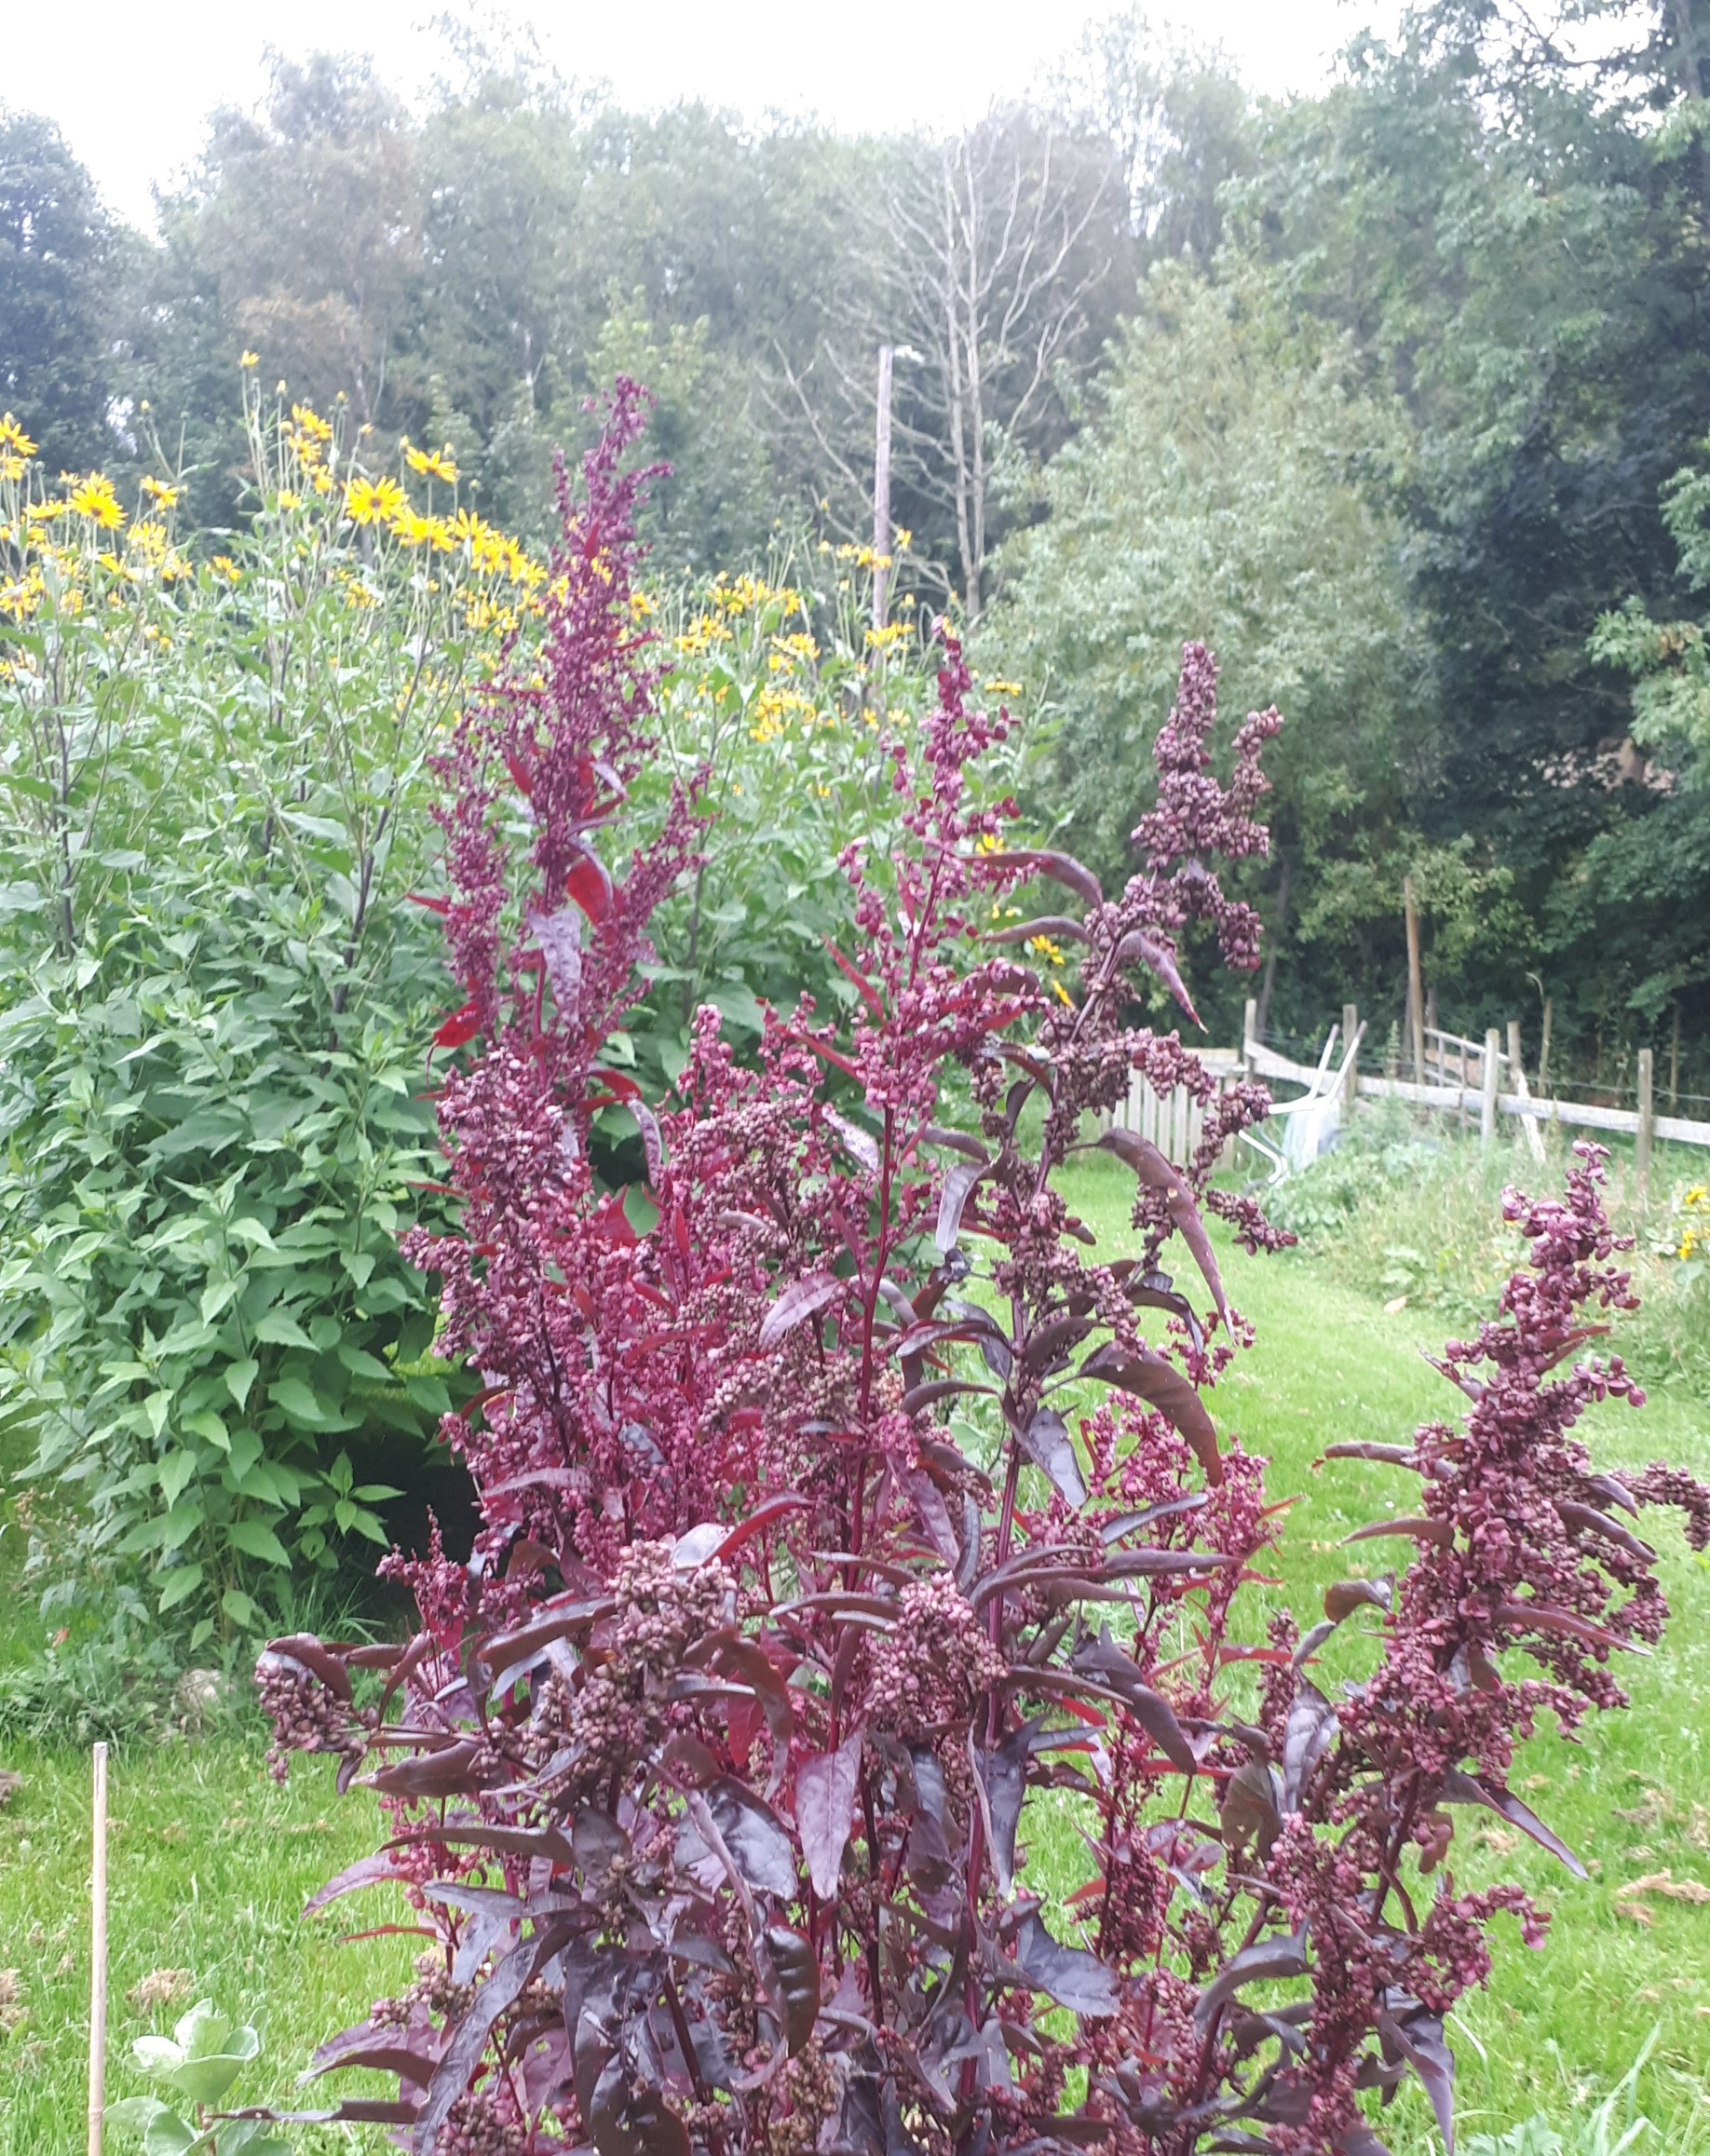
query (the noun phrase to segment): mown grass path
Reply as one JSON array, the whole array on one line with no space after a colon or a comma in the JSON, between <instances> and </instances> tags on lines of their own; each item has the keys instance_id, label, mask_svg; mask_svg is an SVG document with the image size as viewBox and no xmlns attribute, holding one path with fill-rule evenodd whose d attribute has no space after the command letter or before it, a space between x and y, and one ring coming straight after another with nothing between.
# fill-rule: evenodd
<instances>
[{"instance_id":1,"label":"mown grass path","mask_svg":"<svg viewBox=\"0 0 1710 2156\"><path fill-rule=\"evenodd\" d=\"M1500 1923L1492 1993L1468 2002L1453 2028L1465 2130L1500 2128L1541 2110L1566 2129L1659 2032L1638 2095L1670 2156L1710 2156L1710 1904L1633 1888L1644 1879L1710 1889L1710 1770L1703 1723L1710 1688L1710 1569L1690 1559L1674 1525L1662 1524L1663 1578L1676 1616L1659 1656L1624 1670L1635 1707L1591 1728L1577 1747L1540 1737L1517 1767L1515 1783L1593 1870L1582 1884L1496 1822L1461 1814L1452 1867L1464 1883L1517 1878L1556 1911L1550 1944L1532 1954ZM266 2053L251 2094L304 2101L295 2081L315 2044L404 1980L415 1940L395 1936L337 1946L341 1933L409 1917L375 1893L350 1899L313 1924L297 1914L314 1888L380 1838L371 1800L332 1796L330 1764L301 1761L282 1792L265 1777L260 1734L120 1750L114 1763L112 1874L113 2005L109 2094L130 2092L129 2039L170 2025L180 2006L142 2013L125 1998L151 1971L185 1970L190 1990L262 2025ZM1405 1553L1388 1543L1339 1548L1349 1530L1406 1502L1406 1476L1356 1461L1312 1465L1336 1438L1397 1439L1428 1417L1452 1417L1456 1397L1420 1361L1419 1348L1440 1346L1426 1319L1382 1309L1298 1255L1253 1261L1223 1248L1231 1298L1257 1325L1258 1344L1219 1389L1219 1426L1270 1459L1273 1494L1298 1498L1283 1527L1282 1593L1310 1620L1322 1585L1355 1570L1376 1572ZM0 2156L54 2156L82 2149L87 2008L88 1758L82 1755L10 1744L0 1757L23 1782L0 1814L0 1970L17 1972L0 1992ZM1696 1400L1660 1395L1643 1411L1604 1409L1587 1430L1605 1465L1668 1458L1710 1472L1710 1413ZM1109 1249L1124 1247L1126 1191L1120 1172L1095 1161L1079 1170L1067 1195ZM1052 1888L1065 1892L1085 1875L1073 1824L1065 1817L1034 1829ZM1409 2094L1384 2126L1400 2156L1432 2146L1423 2107ZM302 2137L310 2150L362 2147L355 2134L323 2128ZM1356 1673L1362 1644L1355 1638L1323 1681Z\"/></svg>"}]
</instances>

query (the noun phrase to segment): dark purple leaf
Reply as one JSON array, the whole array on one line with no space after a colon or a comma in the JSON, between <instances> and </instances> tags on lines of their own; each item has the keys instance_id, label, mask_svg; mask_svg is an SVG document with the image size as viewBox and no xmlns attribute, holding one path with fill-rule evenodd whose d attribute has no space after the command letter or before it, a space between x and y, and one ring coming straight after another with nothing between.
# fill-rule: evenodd
<instances>
[{"instance_id":1,"label":"dark purple leaf","mask_svg":"<svg viewBox=\"0 0 1710 2156\"><path fill-rule=\"evenodd\" d=\"M530 914L529 926L544 959L560 1017L567 1024L574 1022L578 1010L582 973L581 935L583 914L575 906L565 906L550 915Z\"/></svg>"},{"instance_id":2,"label":"dark purple leaf","mask_svg":"<svg viewBox=\"0 0 1710 2156\"><path fill-rule=\"evenodd\" d=\"M941 1254L947 1254L958 1242L962 1215L968 1200L978 1182L987 1171L985 1167L973 1161L960 1160L946 1170L942 1189L935 1231L935 1244Z\"/></svg>"},{"instance_id":3,"label":"dark purple leaf","mask_svg":"<svg viewBox=\"0 0 1710 2156\"><path fill-rule=\"evenodd\" d=\"M1174 951L1165 939L1151 936L1143 930L1135 929L1124 936L1117 947L1116 956L1119 963L1125 966L1143 964L1160 980L1194 1024L1203 1026L1181 976Z\"/></svg>"},{"instance_id":4,"label":"dark purple leaf","mask_svg":"<svg viewBox=\"0 0 1710 2156\"><path fill-rule=\"evenodd\" d=\"M1014 1959L1032 1984L1059 2005L1088 2018L1104 2018L1115 2014L1120 2000L1114 1973L1091 1952L1064 1946L1051 1936L1037 1915L1031 1915L1023 1921L1015 1938Z\"/></svg>"},{"instance_id":5,"label":"dark purple leaf","mask_svg":"<svg viewBox=\"0 0 1710 2156\"><path fill-rule=\"evenodd\" d=\"M1443 2039L1441 2019L1432 2014L1418 2014L1405 2021L1380 2008L1378 2017L1378 2032L1399 2049L1418 2076L1428 2094L1447 2156L1454 2156L1454 2058Z\"/></svg>"},{"instance_id":6,"label":"dark purple leaf","mask_svg":"<svg viewBox=\"0 0 1710 2156\"><path fill-rule=\"evenodd\" d=\"M1078 861L1061 852L1040 849L995 852L979 857L983 869L1015 869L1053 880L1069 888L1090 907L1103 904L1103 891L1096 877Z\"/></svg>"},{"instance_id":7,"label":"dark purple leaf","mask_svg":"<svg viewBox=\"0 0 1710 2156\"><path fill-rule=\"evenodd\" d=\"M958 1378L931 1380L910 1388L902 1396L901 1406L905 1414L919 1413L947 1399L964 1395L996 1396L995 1388Z\"/></svg>"},{"instance_id":8,"label":"dark purple leaf","mask_svg":"<svg viewBox=\"0 0 1710 2156\"><path fill-rule=\"evenodd\" d=\"M1574 1853L1523 1801L1500 1785L1457 1770L1450 1770L1443 1776L1442 1794L1445 1802L1481 1805L1493 1810L1559 1859L1578 1878L1586 1878L1587 1871Z\"/></svg>"},{"instance_id":9,"label":"dark purple leaf","mask_svg":"<svg viewBox=\"0 0 1710 2156\"><path fill-rule=\"evenodd\" d=\"M379 1883L405 1884L390 1856L382 1853L359 1860L346 1867L316 1892L305 1905L302 1915L305 1918L315 1914L343 1895Z\"/></svg>"},{"instance_id":10,"label":"dark purple leaf","mask_svg":"<svg viewBox=\"0 0 1710 2156\"><path fill-rule=\"evenodd\" d=\"M1336 1583L1326 1590L1323 1598L1325 1617L1337 1625L1361 1607L1369 1606L1390 1612L1393 1600L1393 1580L1387 1575L1375 1580L1351 1580Z\"/></svg>"},{"instance_id":11,"label":"dark purple leaf","mask_svg":"<svg viewBox=\"0 0 1710 2156\"><path fill-rule=\"evenodd\" d=\"M1413 1446L1361 1441L1336 1443L1326 1446L1323 1457L1327 1458L1353 1458L1408 1467L1423 1472L1422 1465Z\"/></svg>"},{"instance_id":12,"label":"dark purple leaf","mask_svg":"<svg viewBox=\"0 0 1710 2156\"><path fill-rule=\"evenodd\" d=\"M810 1755L797 1770L794 1802L798 1836L815 1893L824 1903L835 1898L856 1800L862 1738L858 1730L845 1740L835 1753Z\"/></svg>"},{"instance_id":13,"label":"dark purple leaf","mask_svg":"<svg viewBox=\"0 0 1710 2156\"><path fill-rule=\"evenodd\" d=\"M1036 1725L1029 1725L994 1750L973 1750L972 1756L984 1805L984 1820L999 1892L1007 1898L1014 1884L1015 1845L1025 1788L1025 1769L1031 1747L1031 1737Z\"/></svg>"},{"instance_id":14,"label":"dark purple leaf","mask_svg":"<svg viewBox=\"0 0 1710 2156\"><path fill-rule=\"evenodd\" d=\"M419 2156L431 2156L437 2134L454 2104L466 2092L497 2020L515 2001L533 1976L547 1949L548 1939L539 1934L521 1944L491 1971L455 2027L428 2085L426 2099L417 2119L414 2145Z\"/></svg>"},{"instance_id":15,"label":"dark purple leaf","mask_svg":"<svg viewBox=\"0 0 1710 2156\"><path fill-rule=\"evenodd\" d=\"M989 932L984 940L993 944L1010 946L1028 943L1040 936L1052 940L1085 942L1089 941L1085 924L1065 915L1044 915L1028 921L1011 924L1000 929Z\"/></svg>"},{"instance_id":16,"label":"dark purple leaf","mask_svg":"<svg viewBox=\"0 0 1710 2156\"><path fill-rule=\"evenodd\" d=\"M690 2142L686 2127L658 2088L646 2085L636 2090L620 2054L607 2060L594 2086L587 2110L587 2127L599 2156L689 2156Z\"/></svg>"},{"instance_id":17,"label":"dark purple leaf","mask_svg":"<svg viewBox=\"0 0 1710 2156\"><path fill-rule=\"evenodd\" d=\"M1201 1215L1179 1172L1152 1142L1131 1131L1117 1128L1104 1133L1097 1142L1098 1146L1118 1156L1144 1186L1167 1193L1172 1222L1184 1238L1212 1294L1215 1304L1228 1329L1229 1315L1217 1264Z\"/></svg>"},{"instance_id":18,"label":"dark purple leaf","mask_svg":"<svg viewBox=\"0 0 1710 2156\"><path fill-rule=\"evenodd\" d=\"M1225 1845L1233 1855L1255 1843L1261 1857L1267 1856L1282 1825L1271 1768L1251 1759L1231 1773L1219 1810L1219 1824Z\"/></svg>"},{"instance_id":19,"label":"dark purple leaf","mask_svg":"<svg viewBox=\"0 0 1710 2156\"><path fill-rule=\"evenodd\" d=\"M1071 1656L1071 1665L1077 1672L1092 1675L1120 1694L1138 1722L1176 1770L1188 1775L1196 1771L1197 1756L1169 1702L1145 1683L1140 1670L1131 1656L1118 1647L1106 1628L1097 1642L1086 1642Z\"/></svg>"},{"instance_id":20,"label":"dark purple leaf","mask_svg":"<svg viewBox=\"0 0 1710 2156\"><path fill-rule=\"evenodd\" d=\"M821 2001L819 1963L811 1945L802 1933L789 1927L775 1924L767 1926L759 1941L768 1996L780 2014L788 2053L794 2056L811 2038L819 2014Z\"/></svg>"},{"instance_id":21,"label":"dark purple leaf","mask_svg":"<svg viewBox=\"0 0 1710 2156\"><path fill-rule=\"evenodd\" d=\"M1595 1509L1571 1500L1556 1499L1556 1508L1564 1522L1571 1526L1598 1535L1645 1564L1654 1561L1657 1553L1652 1548L1629 1530Z\"/></svg>"},{"instance_id":22,"label":"dark purple leaf","mask_svg":"<svg viewBox=\"0 0 1710 2156\"><path fill-rule=\"evenodd\" d=\"M744 1879L753 1888L788 1899L796 1895L797 1884L792 1842L785 1827L770 1807L733 1777L722 1777L706 1791L706 1801L723 1841Z\"/></svg>"},{"instance_id":23,"label":"dark purple leaf","mask_svg":"<svg viewBox=\"0 0 1710 2156\"><path fill-rule=\"evenodd\" d=\"M1215 1427L1195 1387L1179 1370L1147 1349L1132 1354L1111 1343L1098 1349L1082 1364L1079 1375L1114 1386L1142 1399L1163 1413L1192 1446L1210 1485L1221 1485L1222 1470Z\"/></svg>"},{"instance_id":24,"label":"dark purple leaf","mask_svg":"<svg viewBox=\"0 0 1710 2156\"><path fill-rule=\"evenodd\" d=\"M1343 1537L1344 1546L1367 1539L1402 1536L1430 1543L1441 1549L1452 1549L1454 1538L1453 1524L1446 1520L1422 1516L1401 1516L1391 1520L1372 1523Z\"/></svg>"},{"instance_id":25,"label":"dark purple leaf","mask_svg":"<svg viewBox=\"0 0 1710 2156\"><path fill-rule=\"evenodd\" d=\"M342 1704L349 1704L352 1695L349 1675L343 1661L327 1649L323 1643L311 1634L300 1634L271 1641L261 1661L265 1663L269 1657L279 1657L294 1662L319 1680Z\"/></svg>"},{"instance_id":26,"label":"dark purple leaf","mask_svg":"<svg viewBox=\"0 0 1710 2156\"><path fill-rule=\"evenodd\" d=\"M1286 1813L1297 1810L1300 1796L1312 1771L1337 1735L1337 1718L1328 1701L1310 1683L1303 1680L1298 1684L1284 1729L1281 1810Z\"/></svg>"},{"instance_id":27,"label":"dark purple leaf","mask_svg":"<svg viewBox=\"0 0 1710 2156\"><path fill-rule=\"evenodd\" d=\"M759 1329L758 1346L764 1351L771 1349L795 1327L844 1295L848 1283L835 1275L813 1274L794 1281L787 1286L768 1311Z\"/></svg>"},{"instance_id":28,"label":"dark purple leaf","mask_svg":"<svg viewBox=\"0 0 1710 2156\"><path fill-rule=\"evenodd\" d=\"M1202 2031L1212 2028L1224 2008L1248 1982L1271 1981L1304 1974L1308 1968L1305 1928L1296 1933L1261 1940L1240 1950L1201 1991L1194 2010L1194 2023Z\"/></svg>"},{"instance_id":29,"label":"dark purple leaf","mask_svg":"<svg viewBox=\"0 0 1710 2156\"><path fill-rule=\"evenodd\" d=\"M1037 1408L1028 1423L1015 1433L1023 1453L1045 1472L1067 1503L1078 1509L1086 1502L1087 1491L1079 1458L1062 1417L1047 1407Z\"/></svg>"}]
</instances>

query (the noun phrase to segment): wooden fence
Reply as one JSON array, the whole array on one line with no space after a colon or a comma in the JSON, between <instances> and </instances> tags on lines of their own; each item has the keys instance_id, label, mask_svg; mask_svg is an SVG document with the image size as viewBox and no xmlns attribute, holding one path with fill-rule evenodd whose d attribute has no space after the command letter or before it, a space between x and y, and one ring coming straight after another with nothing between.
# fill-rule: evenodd
<instances>
[{"instance_id":1,"label":"wooden fence","mask_svg":"<svg viewBox=\"0 0 1710 2156\"><path fill-rule=\"evenodd\" d=\"M1349 1070L1342 1107L1352 1107L1352 1097L1392 1098L1477 1123L1486 1144L1494 1139L1503 1116L1517 1123L1540 1158L1544 1124L1630 1135L1635 1142L1635 1164L1640 1177L1647 1175L1655 1141L1710 1147L1710 1121L1655 1113L1652 1051L1638 1052L1638 1108L1629 1111L1595 1103L1532 1095L1518 1051L1517 1025L1509 1028L1507 1048L1496 1028L1481 1043L1434 1027L1423 1029L1428 1082ZM1186 1165L1201 1143L1204 1112L1184 1087L1160 1095L1136 1073L1127 1100L1110 1120L1148 1139L1176 1165ZM1252 1036L1254 1004L1247 1005L1247 1036L1241 1050L1204 1050L1199 1054L1223 1087L1246 1075L1292 1083L1323 1093L1326 1074L1264 1045ZM1338 1030L1343 1040L1357 1037L1358 1011L1347 1006Z\"/></svg>"}]
</instances>

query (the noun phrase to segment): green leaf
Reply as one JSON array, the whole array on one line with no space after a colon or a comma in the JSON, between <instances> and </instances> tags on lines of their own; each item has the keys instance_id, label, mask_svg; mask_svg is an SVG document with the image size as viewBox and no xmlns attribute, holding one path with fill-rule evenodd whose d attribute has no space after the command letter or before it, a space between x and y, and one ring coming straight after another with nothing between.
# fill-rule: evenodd
<instances>
[{"instance_id":1,"label":"green leaf","mask_svg":"<svg viewBox=\"0 0 1710 2156\"><path fill-rule=\"evenodd\" d=\"M106 2107L104 2116L106 2123L122 2131L143 2134L156 2117L163 2113L170 2115L170 2109L158 2097L143 2095L121 2099Z\"/></svg>"},{"instance_id":2,"label":"green leaf","mask_svg":"<svg viewBox=\"0 0 1710 2156\"><path fill-rule=\"evenodd\" d=\"M170 1391L156 1390L143 1403L143 1410L156 1439L160 1437L171 1407L173 1396Z\"/></svg>"},{"instance_id":3,"label":"green leaf","mask_svg":"<svg viewBox=\"0 0 1710 2156\"><path fill-rule=\"evenodd\" d=\"M256 1338L268 1344L313 1349L315 1344L309 1336L288 1311L273 1310L262 1315L253 1328Z\"/></svg>"},{"instance_id":4,"label":"green leaf","mask_svg":"<svg viewBox=\"0 0 1710 2156\"><path fill-rule=\"evenodd\" d=\"M194 1454L186 1449L180 1449L169 1455L160 1462L157 1471L158 1485L169 1507L173 1507L195 1476L197 1464Z\"/></svg>"},{"instance_id":5,"label":"green leaf","mask_svg":"<svg viewBox=\"0 0 1710 2156\"><path fill-rule=\"evenodd\" d=\"M230 1279L210 1282L204 1289L200 1298L200 1314L204 1323L210 1324L227 1307L239 1291L242 1282Z\"/></svg>"},{"instance_id":6,"label":"green leaf","mask_svg":"<svg viewBox=\"0 0 1710 2156\"><path fill-rule=\"evenodd\" d=\"M252 1358L243 1358L228 1364L224 1373L224 1382L239 1409L245 1406L259 1370L259 1363Z\"/></svg>"},{"instance_id":7,"label":"green leaf","mask_svg":"<svg viewBox=\"0 0 1710 2156\"><path fill-rule=\"evenodd\" d=\"M243 1553L288 1569L291 1558L273 1528L261 1520L251 1518L233 1522L225 1530L231 1544Z\"/></svg>"},{"instance_id":8,"label":"green leaf","mask_svg":"<svg viewBox=\"0 0 1710 2156\"><path fill-rule=\"evenodd\" d=\"M231 1448L230 1435L224 1419L210 1409L202 1409L182 1417L184 1428L229 1456Z\"/></svg>"},{"instance_id":9,"label":"green leaf","mask_svg":"<svg viewBox=\"0 0 1710 2156\"><path fill-rule=\"evenodd\" d=\"M293 1420L322 1424L336 1419L335 1411L323 1403L310 1386L299 1376L288 1376L274 1382L270 1388L272 1402Z\"/></svg>"},{"instance_id":10,"label":"green leaf","mask_svg":"<svg viewBox=\"0 0 1710 2156\"><path fill-rule=\"evenodd\" d=\"M161 1575L161 1590L157 1599L157 1610L163 1615L189 1597L201 1586L204 1567L198 1563L192 1563Z\"/></svg>"},{"instance_id":11,"label":"green leaf","mask_svg":"<svg viewBox=\"0 0 1710 2156\"><path fill-rule=\"evenodd\" d=\"M260 1624L261 1613L252 1599L239 1589L230 1588L223 1594L221 1607L224 1613L232 1622L247 1630L253 1630Z\"/></svg>"},{"instance_id":12,"label":"green leaf","mask_svg":"<svg viewBox=\"0 0 1710 2156\"><path fill-rule=\"evenodd\" d=\"M197 2130L163 2106L144 2129L142 2146L145 2156L184 2156L184 2152L194 2148L200 2137Z\"/></svg>"}]
</instances>

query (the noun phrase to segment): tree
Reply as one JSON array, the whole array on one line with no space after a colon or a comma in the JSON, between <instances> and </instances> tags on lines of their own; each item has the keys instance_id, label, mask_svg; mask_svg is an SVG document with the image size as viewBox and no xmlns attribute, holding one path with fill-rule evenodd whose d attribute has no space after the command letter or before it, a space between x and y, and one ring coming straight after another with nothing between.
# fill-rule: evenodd
<instances>
[{"instance_id":1,"label":"tree","mask_svg":"<svg viewBox=\"0 0 1710 2156\"><path fill-rule=\"evenodd\" d=\"M1072 431L1076 379L1115 323L1125 292L1129 259L1126 189L1107 141L1029 108L1012 108L944 142L916 140L893 145L865 180L865 260L847 288L833 333L821 344L812 376L789 374L824 460L839 474L847 522L862 527L875 409L874 357L883 344L900 350L894 424L898 518L926 536L944 590L958 592L970 621L978 620L986 594L987 567L1004 522L1026 512L1038 464Z\"/></svg>"},{"instance_id":2,"label":"tree","mask_svg":"<svg viewBox=\"0 0 1710 2156\"><path fill-rule=\"evenodd\" d=\"M36 114L0 115L0 406L26 418L48 469L85 469L105 461L115 444L107 418L112 397L121 246L87 171L49 121Z\"/></svg>"},{"instance_id":3,"label":"tree","mask_svg":"<svg viewBox=\"0 0 1710 2156\"><path fill-rule=\"evenodd\" d=\"M1067 803L1069 842L1111 882L1123 873L1138 780L1186 641L1216 639L1227 706L1239 711L1275 699L1286 723L1269 762L1277 787L1268 908L1283 963L1311 969L1296 986L1304 1024L1358 984L1387 996L1393 972L1407 793L1431 774L1433 745L1417 697L1423 657L1402 580L1397 523L1372 507L1365 484L1394 467L1405 436L1392 401L1360 392L1346 343L1291 326L1282 294L1252 264L1230 261L1215 284L1180 263L1153 270L1098 393L1099 414L1046 471L1047 521L1016 542L1007 561L1007 588L980 647L992 664L1044 688L1061 720L1053 795Z\"/></svg>"}]
</instances>

